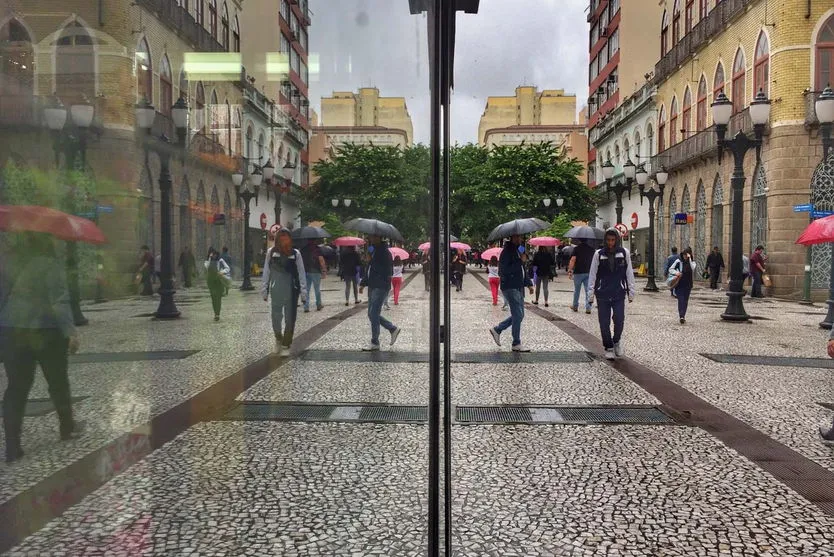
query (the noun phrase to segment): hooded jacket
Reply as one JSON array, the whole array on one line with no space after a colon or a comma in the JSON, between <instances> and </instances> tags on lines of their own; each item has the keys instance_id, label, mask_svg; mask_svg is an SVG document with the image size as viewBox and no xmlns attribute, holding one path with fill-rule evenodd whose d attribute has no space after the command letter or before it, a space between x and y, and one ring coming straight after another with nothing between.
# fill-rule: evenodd
<instances>
[{"instance_id":1,"label":"hooded jacket","mask_svg":"<svg viewBox=\"0 0 834 557\"><path fill-rule=\"evenodd\" d=\"M617 300L623 299L627 296L632 299L635 294L635 287L634 274L630 256L627 250L622 247L620 237L617 232L617 243L613 252L609 252L607 246L597 250L592 260L588 283L592 285L594 295L600 299ZM614 229L608 229L607 234Z\"/></svg>"}]
</instances>

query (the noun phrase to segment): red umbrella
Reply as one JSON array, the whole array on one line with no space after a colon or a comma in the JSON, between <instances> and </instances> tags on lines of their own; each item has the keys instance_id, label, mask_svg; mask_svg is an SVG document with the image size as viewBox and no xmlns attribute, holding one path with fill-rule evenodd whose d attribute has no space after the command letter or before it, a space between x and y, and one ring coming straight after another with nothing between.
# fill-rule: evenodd
<instances>
[{"instance_id":1,"label":"red umbrella","mask_svg":"<svg viewBox=\"0 0 834 557\"><path fill-rule=\"evenodd\" d=\"M339 247L354 246L363 246L366 242L362 238L345 236L347 237L340 237L335 239L332 244Z\"/></svg>"},{"instance_id":2,"label":"red umbrella","mask_svg":"<svg viewBox=\"0 0 834 557\"><path fill-rule=\"evenodd\" d=\"M63 240L96 244L102 244L106 242L105 236L95 223L87 219L42 206L2 205L0 209L0 230L8 232L35 232L49 234Z\"/></svg>"},{"instance_id":3,"label":"red umbrella","mask_svg":"<svg viewBox=\"0 0 834 557\"><path fill-rule=\"evenodd\" d=\"M410 254L405 250L401 248L397 247L390 247L389 250L393 258L399 256L403 262L410 258Z\"/></svg>"},{"instance_id":4,"label":"red umbrella","mask_svg":"<svg viewBox=\"0 0 834 557\"><path fill-rule=\"evenodd\" d=\"M818 244L834 242L834 214L823 218L817 219L810 223L800 236L796 243L807 246Z\"/></svg>"},{"instance_id":5,"label":"red umbrella","mask_svg":"<svg viewBox=\"0 0 834 557\"><path fill-rule=\"evenodd\" d=\"M528 240L528 243L533 246L542 246L555 247L561 244L560 240L556 238L547 236L542 236L540 237L535 237Z\"/></svg>"},{"instance_id":6,"label":"red umbrella","mask_svg":"<svg viewBox=\"0 0 834 557\"><path fill-rule=\"evenodd\" d=\"M481 259L488 261L493 257L500 257L503 248L492 248L488 249L481 253Z\"/></svg>"}]
</instances>

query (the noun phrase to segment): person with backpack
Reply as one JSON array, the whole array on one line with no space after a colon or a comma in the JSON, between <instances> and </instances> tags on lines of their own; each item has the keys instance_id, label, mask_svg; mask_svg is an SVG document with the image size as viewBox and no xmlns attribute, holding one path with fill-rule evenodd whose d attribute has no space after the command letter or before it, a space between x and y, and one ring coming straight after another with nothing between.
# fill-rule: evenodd
<instances>
[{"instance_id":1,"label":"person with backpack","mask_svg":"<svg viewBox=\"0 0 834 557\"><path fill-rule=\"evenodd\" d=\"M275 351L284 357L289 356L294 334L299 296L304 304L308 302L306 275L302 256L299 251L293 248L290 231L285 228L280 228L275 231L274 246L267 251L263 269L261 291L265 303L271 296L271 317L276 347Z\"/></svg>"},{"instance_id":2,"label":"person with backpack","mask_svg":"<svg viewBox=\"0 0 834 557\"><path fill-rule=\"evenodd\" d=\"M208 251L207 259L204 264L207 271L206 276L207 286L209 290L211 298L215 321L219 321L220 317L222 298L228 291L228 280L231 270L227 263L222 259L219 252L211 246Z\"/></svg>"},{"instance_id":3,"label":"person with backpack","mask_svg":"<svg viewBox=\"0 0 834 557\"><path fill-rule=\"evenodd\" d=\"M634 273L629 252L621 246L619 233L612 227L605 232L604 247L596 251L591 263L589 282L592 286L591 303L597 300L598 316L606 359L612 360L625 355L621 342L625 319L625 300L633 302L635 291ZM611 328L612 316L614 325L614 332L612 338Z\"/></svg>"},{"instance_id":4,"label":"person with backpack","mask_svg":"<svg viewBox=\"0 0 834 557\"><path fill-rule=\"evenodd\" d=\"M691 292L694 286L694 282L695 272L697 265L694 260L691 248L686 248L681 253L680 258L673 263L669 271L670 275L673 276L672 283L673 290L678 302L678 310L680 323L685 325L687 311Z\"/></svg>"},{"instance_id":5,"label":"person with backpack","mask_svg":"<svg viewBox=\"0 0 834 557\"><path fill-rule=\"evenodd\" d=\"M663 273L664 279L668 279L669 275L669 271L672 265L675 261L679 259L678 248L673 246L671 249L671 253L666 259L664 265ZM671 297L676 297L673 288L671 291Z\"/></svg>"}]
</instances>

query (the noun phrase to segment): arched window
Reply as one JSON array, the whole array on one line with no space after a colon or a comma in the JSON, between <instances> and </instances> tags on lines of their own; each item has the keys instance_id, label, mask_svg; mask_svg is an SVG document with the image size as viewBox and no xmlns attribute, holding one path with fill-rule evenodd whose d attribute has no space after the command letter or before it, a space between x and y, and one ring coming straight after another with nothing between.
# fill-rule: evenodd
<instances>
[{"instance_id":1,"label":"arched window","mask_svg":"<svg viewBox=\"0 0 834 557\"><path fill-rule=\"evenodd\" d=\"M672 102L670 112L669 140L669 147L674 146L677 142L677 135L678 113L678 102L676 96Z\"/></svg>"},{"instance_id":2,"label":"arched window","mask_svg":"<svg viewBox=\"0 0 834 557\"><path fill-rule=\"evenodd\" d=\"M761 31L756 48L754 62L754 94L761 90L767 95L769 95L769 42L766 34Z\"/></svg>"},{"instance_id":3,"label":"arched window","mask_svg":"<svg viewBox=\"0 0 834 557\"><path fill-rule=\"evenodd\" d=\"M700 21L704 20L707 16L708 10L708 0L699 0L699 21Z\"/></svg>"},{"instance_id":4,"label":"arched window","mask_svg":"<svg viewBox=\"0 0 834 557\"><path fill-rule=\"evenodd\" d=\"M696 131L700 132L706 128L707 114L707 86L705 77L702 76L698 86L696 116Z\"/></svg>"},{"instance_id":5,"label":"arched window","mask_svg":"<svg viewBox=\"0 0 834 557\"><path fill-rule=\"evenodd\" d=\"M675 0L673 12L673 18L672 25L673 29L672 44L675 45L680 41L681 35L680 21L681 15L680 0Z\"/></svg>"},{"instance_id":6,"label":"arched window","mask_svg":"<svg viewBox=\"0 0 834 557\"><path fill-rule=\"evenodd\" d=\"M832 76L834 76L834 14L825 23L819 31L816 42L816 57L815 72L816 90L821 91L832 82Z\"/></svg>"},{"instance_id":7,"label":"arched window","mask_svg":"<svg viewBox=\"0 0 834 557\"><path fill-rule=\"evenodd\" d=\"M229 18L227 5L225 2L222 7L221 18L221 44L224 49L228 51L230 47L229 26Z\"/></svg>"},{"instance_id":8,"label":"arched window","mask_svg":"<svg viewBox=\"0 0 834 557\"><path fill-rule=\"evenodd\" d=\"M95 96L95 54L92 36L81 23L75 21L65 26L57 42L56 55L55 90L66 106L80 101L85 97L92 102Z\"/></svg>"},{"instance_id":9,"label":"arched window","mask_svg":"<svg viewBox=\"0 0 834 557\"><path fill-rule=\"evenodd\" d=\"M687 86L684 96L682 111L682 117L681 128L682 140L688 138L691 130L691 105L692 103L690 86Z\"/></svg>"},{"instance_id":10,"label":"arched window","mask_svg":"<svg viewBox=\"0 0 834 557\"><path fill-rule=\"evenodd\" d=\"M188 84L187 75L184 68L182 68L179 75L179 81L178 85L179 91L179 98L183 99L190 107L189 82Z\"/></svg>"},{"instance_id":11,"label":"arched window","mask_svg":"<svg viewBox=\"0 0 834 557\"><path fill-rule=\"evenodd\" d=\"M743 52L740 47L736 54L733 66L732 89L733 112L737 113L744 110L746 95L746 66Z\"/></svg>"},{"instance_id":12,"label":"arched window","mask_svg":"<svg viewBox=\"0 0 834 557\"><path fill-rule=\"evenodd\" d=\"M647 127L647 140L648 148L647 146L648 153L647 151L647 156L653 156L657 152L653 152L654 146L654 135L653 128L650 123Z\"/></svg>"},{"instance_id":13,"label":"arched window","mask_svg":"<svg viewBox=\"0 0 834 557\"><path fill-rule=\"evenodd\" d=\"M153 93L152 62L147 41L144 37L138 44L135 58L137 77L137 87L138 97L147 99L149 102L153 102Z\"/></svg>"},{"instance_id":14,"label":"arched window","mask_svg":"<svg viewBox=\"0 0 834 557\"><path fill-rule=\"evenodd\" d=\"M639 160L643 155L641 145L641 136L639 130L637 130L634 135L635 153L637 159Z\"/></svg>"},{"instance_id":15,"label":"arched window","mask_svg":"<svg viewBox=\"0 0 834 557\"><path fill-rule=\"evenodd\" d=\"M260 164L266 164L264 148L265 144L265 136L263 131L261 131L258 136L257 152L258 162Z\"/></svg>"},{"instance_id":16,"label":"arched window","mask_svg":"<svg viewBox=\"0 0 834 557\"><path fill-rule=\"evenodd\" d=\"M695 213L695 240L694 255L699 269L703 272L706 268L706 259L708 250L706 244L706 230L707 208L705 188L702 180L699 181L696 192ZM696 277L700 278L702 274L696 273Z\"/></svg>"},{"instance_id":17,"label":"arched window","mask_svg":"<svg viewBox=\"0 0 834 557\"><path fill-rule=\"evenodd\" d=\"M759 163L754 174L753 193L751 208L751 252L758 245L767 246L768 218L767 194L768 188L766 174L762 163Z\"/></svg>"},{"instance_id":18,"label":"arched window","mask_svg":"<svg viewBox=\"0 0 834 557\"><path fill-rule=\"evenodd\" d=\"M725 83L725 76L722 62L719 62L714 75L713 96L714 100L724 89Z\"/></svg>"},{"instance_id":19,"label":"arched window","mask_svg":"<svg viewBox=\"0 0 834 557\"><path fill-rule=\"evenodd\" d=\"M668 16L668 12L664 10L662 18L661 29L661 57L667 53L669 49L669 42L668 29L669 25Z\"/></svg>"},{"instance_id":20,"label":"arched window","mask_svg":"<svg viewBox=\"0 0 834 557\"><path fill-rule=\"evenodd\" d=\"M624 141L623 150L624 148L624 156L626 161L631 160L631 154L630 143L628 137L625 137L623 141Z\"/></svg>"},{"instance_id":21,"label":"arched window","mask_svg":"<svg viewBox=\"0 0 834 557\"><path fill-rule=\"evenodd\" d=\"M254 134L254 130L253 125L249 124L246 131L246 151L245 158L251 158L254 150L253 138Z\"/></svg>"},{"instance_id":22,"label":"arched window","mask_svg":"<svg viewBox=\"0 0 834 557\"><path fill-rule=\"evenodd\" d=\"M173 89L170 64L167 55L163 55L160 66L159 76L160 78L160 103L159 112L169 117L171 116L171 111L173 103Z\"/></svg>"},{"instance_id":23,"label":"arched window","mask_svg":"<svg viewBox=\"0 0 834 557\"><path fill-rule=\"evenodd\" d=\"M621 166L622 162L621 161L621 152L619 144L615 144L614 158L613 163L615 167L620 166Z\"/></svg>"},{"instance_id":24,"label":"arched window","mask_svg":"<svg viewBox=\"0 0 834 557\"><path fill-rule=\"evenodd\" d=\"M216 0L209 0L209 31L213 38L217 38L217 7Z\"/></svg>"},{"instance_id":25,"label":"arched window","mask_svg":"<svg viewBox=\"0 0 834 557\"><path fill-rule=\"evenodd\" d=\"M34 66L34 52L31 38L22 24L15 19L10 19L0 30L0 114L7 123L12 123L16 121L27 122L33 122Z\"/></svg>"},{"instance_id":26,"label":"arched window","mask_svg":"<svg viewBox=\"0 0 834 557\"><path fill-rule=\"evenodd\" d=\"M241 37L239 20L236 15L233 22L232 39L232 50L235 52L240 52L241 46L240 39Z\"/></svg>"},{"instance_id":27,"label":"arched window","mask_svg":"<svg viewBox=\"0 0 834 557\"><path fill-rule=\"evenodd\" d=\"M195 0L195 19L198 25L202 27L204 26L204 0Z\"/></svg>"},{"instance_id":28,"label":"arched window","mask_svg":"<svg viewBox=\"0 0 834 557\"><path fill-rule=\"evenodd\" d=\"M724 213L724 197L722 180L720 174L716 174L714 182L712 200L712 245L723 249Z\"/></svg>"},{"instance_id":29,"label":"arched window","mask_svg":"<svg viewBox=\"0 0 834 557\"><path fill-rule=\"evenodd\" d=\"M684 225L678 225L680 232L680 241L679 248L681 251L691 246L690 229L691 224L686 224ZM681 200L681 208L680 212L688 215L691 209L690 200L690 192L687 183L684 187Z\"/></svg>"},{"instance_id":30,"label":"arched window","mask_svg":"<svg viewBox=\"0 0 834 557\"><path fill-rule=\"evenodd\" d=\"M665 151L665 140L666 118L665 106L662 106L660 110L658 122L658 128L659 138L658 151L659 153Z\"/></svg>"},{"instance_id":31,"label":"arched window","mask_svg":"<svg viewBox=\"0 0 834 557\"><path fill-rule=\"evenodd\" d=\"M195 95L195 104L194 108L195 112L195 125L197 132L205 134L207 130L206 129L205 93L203 84L200 80L197 85Z\"/></svg>"}]
</instances>

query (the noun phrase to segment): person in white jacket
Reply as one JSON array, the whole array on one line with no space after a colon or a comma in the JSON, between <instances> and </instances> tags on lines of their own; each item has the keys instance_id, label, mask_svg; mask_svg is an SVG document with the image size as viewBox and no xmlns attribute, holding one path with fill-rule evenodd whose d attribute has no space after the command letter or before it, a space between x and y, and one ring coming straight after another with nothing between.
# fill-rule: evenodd
<instances>
[{"instance_id":1,"label":"person in white jacket","mask_svg":"<svg viewBox=\"0 0 834 557\"><path fill-rule=\"evenodd\" d=\"M272 296L271 315L276 347L276 352L280 352L281 356L289 356L293 339L299 296L304 303L308 296L305 270L300 252L292 247L291 231L280 227L276 232L274 246L268 250L264 261L261 291L265 302ZM282 331L282 319L284 326Z\"/></svg>"}]
</instances>

